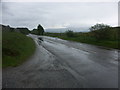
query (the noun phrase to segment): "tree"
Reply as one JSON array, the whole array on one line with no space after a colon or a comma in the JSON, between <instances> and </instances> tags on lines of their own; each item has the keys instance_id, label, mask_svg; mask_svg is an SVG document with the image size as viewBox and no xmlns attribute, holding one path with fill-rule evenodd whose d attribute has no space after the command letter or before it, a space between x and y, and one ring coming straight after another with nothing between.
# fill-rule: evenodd
<instances>
[{"instance_id":1,"label":"tree","mask_svg":"<svg viewBox=\"0 0 120 90\"><path fill-rule=\"evenodd\" d=\"M108 28L110 28L110 26L105 24L97 24L93 26L91 26L90 31L101 30Z\"/></svg>"},{"instance_id":2,"label":"tree","mask_svg":"<svg viewBox=\"0 0 120 90\"><path fill-rule=\"evenodd\" d=\"M38 32L38 35L43 35L44 33L44 28L39 24L37 28Z\"/></svg>"},{"instance_id":3,"label":"tree","mask_svg":"<svg viewBox=\"0 0 120 90\"><path fill-rule=\"evenodd\" d=\"M93 26L91 26L90 30L93 34L94 37L98 40L108 39L108 38L110 34L109 29L112 28L108 25L102 24L97 24Z\"/></svg>"}]
</instances>

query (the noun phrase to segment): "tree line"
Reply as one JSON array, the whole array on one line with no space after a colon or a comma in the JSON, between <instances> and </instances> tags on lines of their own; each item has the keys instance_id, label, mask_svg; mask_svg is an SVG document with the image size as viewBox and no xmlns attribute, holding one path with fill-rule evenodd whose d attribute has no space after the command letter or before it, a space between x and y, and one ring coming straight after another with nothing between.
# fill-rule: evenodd
<instances>
[{"instance_id":1,"label":"tree line","mask_svg":"<svg viewBox=\"0 0 120 90\"><path fill-rule=\"evenodd\" d=\"M30 34L43 35L44 33L44 28L39 24L37 27L37 29L33 29L31 32L28 28L24 27L20 27L16 28L11 27L8 25L9 26L1 25L0 26L1 27L3 32L18 32L26 35L32 33Z\"/></svg>"},{"instance_id":2,"label":"tree line","mask_svg":"<svg viewBox=\"0 0 120 90\"><path fill-rule=\"evenodd\" d=\"M120 33L120 27L112 27L108 25L104 24L98 24L94 25L89 28L90 32L85 32L87 33L81 32L77 33L72 31L73 30L67 30L64 34L68 37L70 37L68 38L79 36L77 37L81 36L92 37L96 39L97 40L108 40L106 39L113 40L118 40L118 39L120 40L118 37L118 36ZM3 32L7 31L12 32L16 31L14 32L18 32L28 35L26 34L32 33L30 34L42 35L46 35L49 33L45 33L44 28L43 29L42 25L39 24L35 30L34 28L31 32L28 28L13 28L9 26L0 25L2 26L2 30ZM64 33L60 33L55 35L59 35L58 36L63 34ZM53 35L54 37L54 32Z\"/></svg>"},{"instance_id":3,"label":"tree line","mask_svg":"<svg viewBox=\"0 0 120 90\"><path fill-rule=\"evenodd\" d=\"M90 32L82 33L83 32L77 33L73 32L72 30L68 30L65 32L67 37L74 37L79 34L79 37L81 35L82 37L83 34L87 36L86 37L88 36L93 37L97 40L109 40L107 39L112 40L120 40L118 36L119 34L120 36L120 27L112 27L108 25L104 24L98 24L94 25L89 28Z\"/></svg>"}]
</instances>

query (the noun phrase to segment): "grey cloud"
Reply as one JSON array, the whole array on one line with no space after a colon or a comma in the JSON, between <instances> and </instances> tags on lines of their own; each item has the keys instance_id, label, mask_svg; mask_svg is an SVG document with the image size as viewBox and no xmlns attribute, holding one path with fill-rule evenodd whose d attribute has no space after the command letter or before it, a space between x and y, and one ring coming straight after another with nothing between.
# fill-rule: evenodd
<instances>
[{"instance_id":1,"label":"grey cloud","mask_svg":"<svg viewBox=\"0 0 120 90\"><path fill-rule=\"evenodd\" d=\"M117 8L118 10L117 3L113 2L105 3L97 3L99 2L91 3L93 2L87 3L81 3L83 2L75 3L55 3L49 2L51 3L45 2L36 2L32 3L28 2L25 3L25 2L4 2L2 6L3 14L3 18L2 16L3 22L3 24L8 24L15 27L20 26L25 26L29 28L30 29L36 28L36 27L39 23L43 25L45 28L60 27L81 27L81 28L85 27L89 27L94 24L98 23L102 23L109 24L113 26L117 26L117 18L118 15Z\"/></svg>"}]
</instances>

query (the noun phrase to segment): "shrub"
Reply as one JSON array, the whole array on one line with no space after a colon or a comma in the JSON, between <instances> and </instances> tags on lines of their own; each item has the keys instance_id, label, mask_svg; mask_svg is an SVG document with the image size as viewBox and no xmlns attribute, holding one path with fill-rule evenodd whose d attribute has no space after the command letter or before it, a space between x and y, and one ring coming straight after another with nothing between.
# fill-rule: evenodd
<instances>
[{"instance_id":1,"label":"shrub","mask_svg":"<svg viewBox=\"0 0 120 90\"><path fill-rule=\"evenodd\" d=\"M74 32L71 30L70 30L66 31L67 38L68 37L74 37Z\"/></svg>"}]
</instances>

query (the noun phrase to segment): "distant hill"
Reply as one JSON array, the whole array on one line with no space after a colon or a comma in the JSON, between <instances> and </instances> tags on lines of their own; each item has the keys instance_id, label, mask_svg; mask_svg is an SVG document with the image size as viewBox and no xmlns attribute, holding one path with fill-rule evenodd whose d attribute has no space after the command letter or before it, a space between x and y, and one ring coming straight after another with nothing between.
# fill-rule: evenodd
<instances>
[{"instance_id":1,"label":"distant hill","mask_svg":"<svg viewBox=\"0 0 120 90\"><path fill-rule=\"evenodd\" d=\"M88 32L89 30L89 28L87 26L86 28L82 27L74 28L76 27L70 27L68 28L49 28L44 30L47 32L60 33L62 33L68 30L71 30L75 32Z\"/></svg>"}]
</instances>

